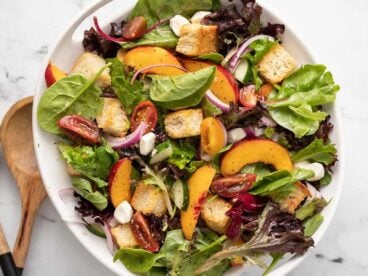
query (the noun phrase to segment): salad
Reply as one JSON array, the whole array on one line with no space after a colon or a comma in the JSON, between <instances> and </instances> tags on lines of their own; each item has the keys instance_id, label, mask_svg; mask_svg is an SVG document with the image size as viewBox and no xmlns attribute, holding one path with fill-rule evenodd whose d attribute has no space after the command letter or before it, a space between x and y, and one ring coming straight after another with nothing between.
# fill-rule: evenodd
<instances>
[{"instance_id":1,"label":"salad","mask_svg":"<svg viewBox=\"0 0 368 276\"><path fill-rule=\"evenodd\" d=\"M323 196L323 188L331 183L333 167L337 160L337 151L329 139L333 126L324 105L334 102L339 88L324 65L307 63L298 68L293 57L283 45L284 24L261 22L262 8L253 0L244 0L224 6L217 0L139 0L126 21L111 24L110 33L103 32L95 16L94 26L84 32L83 51L68 74L50 62L45 72L47 87L38 106L38 123L43 130L60 138L56 144L71 176L71 189L60 191L60 195L70 191L76 199L76 209L88 231L106 240L114 261L121 261L130 272L149 275L222 275L232 267L253 264L263 268L266 275L287 254L303 255L314 243L312 236L323 221L322 209L329 203Z\"/></svg>"}]
</instances>

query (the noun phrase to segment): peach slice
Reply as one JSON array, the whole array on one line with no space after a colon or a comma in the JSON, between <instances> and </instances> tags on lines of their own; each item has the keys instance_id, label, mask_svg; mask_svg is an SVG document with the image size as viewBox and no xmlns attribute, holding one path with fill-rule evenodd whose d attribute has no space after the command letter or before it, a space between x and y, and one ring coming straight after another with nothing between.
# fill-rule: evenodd
<instances>
[{"instance_id":1,"label":"peach slice","mask_svg":"<svg viewBox=\"0 0 368 276\"><path fill-rule=\"evenodd\" d=\"M189 195L189 203L188 207L186 211L181 211L181 224L183 231L184 235L187 240L191 240L201 211L201 208L206 198L208 191L216 172L215 169L209 166L203 166L194 172L194 174L190 177L188 181Z\"/></svg>"},{"instance_id":2,"label":"peach slice","mask_svg":"<svg viewBox=\"0 0 368 276\"><path fill-rule=\"evenodd\" d=\"M229 71L222 67L214 63L207 62L187 59L180 60L184 66L188 71L194 72L210 66L216 66L216 70L217 68L215 79L210 88L211 91L221 100L226 103L234 102L235 104L238 100L239 91L237 83L234 77Z\"/></svg>"},{"instance_id":3,"label":"peach slice","mask_svg":"<svg viewBox=\"0 0 368 276\"><path fill-rule=\"evenodd\" d=\"M47 86L48 87L49 87L54 84L54 83L67 76L67 74L52 63L50 61L45 71L45 78Z\"/></svg>"},{"instance_id":4,"label":"peach slice","mask_svg":"<svg viewBox=\"0 0 368 276\"><path fill-rule=\"evenodd\" d=\"M201 125L200 131L201 137L201 146L203 151L210 155L214 155L220 151L226 144L227 140L227 135L226 130L221 122L217 119L213 117L209 117L204 119Z\"/></svg>"},{"instance_id":5,"label":"peach slice","mask_svg":"<svg viewBox=\"0 0 368 276\"><path fill-rule=\"evenodd\" d=\"M265 99L269 98L268 97L274 89L274 86L272 84L266 83L267 84L263 84L260 88L258 92L258 94L264 98Z\"/></svg>"},{"instance_id":6,"label":"peach slice","mask_svg":"<svg viewBox=\"0 0 368 276\"><path fill-rule=\"evenodd\" d=\"M159 47L154 47L146 46L144 47L138 47L131 50L124 54L123 57L124 64L133 67L136 71L152 65L165 64L176 66L180 68L184 68L175 56L167 50ZM171 67L156 67L145 71L145 73L151 73L161 75L165 75L169 76L178 75L185 73L184 71L177 68Z\"/></svg>"},{"instance_id":7,"label":"peach slice","mask_svg":"<svg viewBox=\"0 0 368 276\"><path fill-rule=\"evenodd\" d=\"M119 205L124 201L130 202L131 198L130 181L131 180L132 164L130 160L125 158L116 162L113 166L110 171L109 178L109 193L110 199L112 203L115 208Z\"/></svg>"},{"instance_id":8,"label":"peach slice","mask_svg":"<svg viewBox=\"0 0 368 276\"><path fill-rule=\"evenodd\" d=\"M228 176L233 175L237 173L246 165L254 163L261 162L272 165L278 170L284 170L291 171L293 168L293 164L290 158L289 152L285 148L278 144L270 140L264 139L252 139L250 140L244 140L240 142L235 145L226 153L222 159L221 164L221 171L223 175Z\"/></svg>"}]
</instances>

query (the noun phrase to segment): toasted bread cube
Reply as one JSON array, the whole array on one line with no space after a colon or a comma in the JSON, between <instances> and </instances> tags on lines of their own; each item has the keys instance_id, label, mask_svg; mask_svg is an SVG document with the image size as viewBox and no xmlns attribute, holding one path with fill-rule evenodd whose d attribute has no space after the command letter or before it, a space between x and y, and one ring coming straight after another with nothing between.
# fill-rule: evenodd
<instances>
[{"instance_id":1,"label":"toasted bread cube","mask_svg":"<svg viewBox=\"0 0 368 276\"><path fill-rule=\"evenodd\" d=\"M79 57L77 61L74 65L71 71L72 75L74 73L79 73L83 75L88 79L92 79L98 72L102 67L106 65L106 64L105 60L101 57L95 54L91 53L84 53ZM106 68L98 78L97 80L97 84L99 87L103 88L107 87L111 85L110 69Z\"/></svg>"},{"instance_id":2,"label":"toasted bread cube","mask_svg":"<svg viewBox=\"0 0 368 276\"><path fill-rule=\"evenodd\" d=\"M217 52L217 26L209 26L198 24L187 24L182 27L180 31L180 38L176 47L176 51L183 54L187 56L197 56L205 54Z\"/></svg>"},{"instance_id":3,"label":"toasted bread cube","mask_svg":"<svg viewBox=\"0 0 368 276\"><path fill-rule=\"evenodd\" d=\"M275 84L279 83L292 73L296 69L296 64L294 59L281 45L277 44L261 59L257 65L261 77L271 84Z\"/></svg>"},{"instance_id":4,"label":"toasted bread cube","mask_svg":"<svg viewBox=\"0 0 368 276\"><path fill-rule=\"evenodd\" d=\"M102 129L107 133L117 137L125 137L130 127L130 123L128 118L119 100L114 98L104 98L104 103L102 111L100 115L96 117L98 127Z\"/></svg>"},{"instance_id":5,"label":"toasted bread cube","mask_svg":"<svg viewBox=\"0 0 368 276\"><path fill-rule=\"evenodd\" d=\"M134 209L146 215L152 214L158 217L163 216L167 211L167 207L165 202L163 193L160 189L153 185L141 183L137 186L131 201L131 204Z\"/></svg>"},{"instance_id":6,"label":"toasted bread cube","mask_svg":"<svg viewBox=\"0 0 368 276\"><path fill-rule=\"evenodd\" d=\"M129 223L125 223L111 229L111 233L114 239L120 248L133 247L134 247L138 246L138 242L136 240L131 228L131 224Z\"/></svg>"},{"instance_id":7,"label":"toasted bread cube","mask_svg":"<svg viewBox=\"0 0 368 276\"><path fill-rule=\"evenodd\" d=\"M201 109L185 109L187 110L182 110L174 112L167 114L164 120L165 130L171 138L175 139L196 136L200 135L200 127L203 120L203 114Z\"/></svg>"},{"instance_id":8,"label":"toasted bread cube","mask_svg":"<svg viewBox=\"0 0 368 276\"><path fill-rule=\"evenodd\" d=\"M227 211L231 209L232 205L226 201L221 198L217 197L218 198L208 198L202 206L201 211L201 218L204 220L208 227L220 234L225 234L229 220L229 218L226 214Z\"/></svg>"},{"instance_id":9,"label":"toasted bread cube","mask_svg":"<svg viewBox=\"0 0 368 276\"><path fill-rule=\"evenodd\" d=\"M296 188L292 193L285 198L278 202L280 206L280 210L287 212L291 214L294 214L299 205L303 202L306 197L310 196L310 192L306 186L299 182L298 182L294 184Z\"/></svg>"}]
</instances>

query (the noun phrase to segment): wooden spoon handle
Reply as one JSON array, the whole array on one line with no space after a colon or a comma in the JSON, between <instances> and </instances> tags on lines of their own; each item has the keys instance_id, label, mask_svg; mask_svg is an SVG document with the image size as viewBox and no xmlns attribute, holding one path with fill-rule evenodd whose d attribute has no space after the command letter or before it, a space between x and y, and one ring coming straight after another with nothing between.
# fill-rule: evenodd
<instances>
[{"instance_id":1,"label":"wooden spoon handle","mask_svg":"<svg viewBox=\"0 0 368 276\"><path fill-rule=\"evenodd\" d=\"M33 223L37 213L38 208L41 204L46 195L46 193L41 183L37 183L37 179L30 180L22 179L18 179L18 183L19 182L27 181L27 184L19 186L25 188L29 191L26 193L22 193L22 218L19 226L18 233L13 250L13 255L15 263L19 269L23 269L27 255L30 239L31 239Z\"/></svg>"},{"instance_id":2,"label":"wooden spoon handle","mask_svg":"<svg viewBox=\"0 0 368 276\"><path fill-rule=\"evenodd\" d=\"M2 228L0 223L0 266L5 276L18 276L18 272L11 254Z\"/></svg>"},{"instance_id":3,"label":"wooden spoon handle","mask_svg":"<svg viewBox=\"0 0 368 276\"><path fill-rule=\"evenodd\" d=\"M13 256L17 267L21 270L24 268L25 262L27 255L31 237L33 224L34 222L38 207L34 205L32 206L23 206L22 210L22 214L21 223L19 227L16 241L13 250Z\"/></svg>"}]
</instances>

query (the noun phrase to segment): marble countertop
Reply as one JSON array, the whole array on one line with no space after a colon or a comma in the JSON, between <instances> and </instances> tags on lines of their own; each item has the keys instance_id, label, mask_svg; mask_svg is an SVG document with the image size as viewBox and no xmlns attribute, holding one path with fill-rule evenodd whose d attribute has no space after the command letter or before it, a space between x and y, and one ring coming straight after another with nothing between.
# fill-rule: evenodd
<instances>
[{"instance_id":1,"label":"marble countertop","mask_svg":"<svg viewBox=\"0 0 368 276\"><path fill-rule=\"evenodd\" d=\"M341 84L342 92L339 94L344 123L346 140L346 180L344 191L335 217L329 229L317 248L310 250L306 259L291 275L305 276L320 275L368 275L368 218L367 214L368 206L368 177L365 173L367 166L368 147L364 146L368 132L368 114L367 110L368 96L368 80L366 63L368 59L368 1L364 0L345 1L341 0L314 0L304 1L282 0L275 1L263 0L263 2L273 6L282 18L286 18L299 33L319 62L326 64L333 73L337 82ZM92 0L79 0L51 1L33 0L18 0L16 1L1 1L0 18L0 119L15 101L32 94L44 57L59 34L73 17ZM24 276L33 275L113 275L110 271L93 258L78 242L60 219L50 201L46 200L40 209L35 224L29 254L24 272ZM16 186L0 152L0 219L10 244L14 244L20 215L20 202Z\"/></svg>"}]
</instances>

